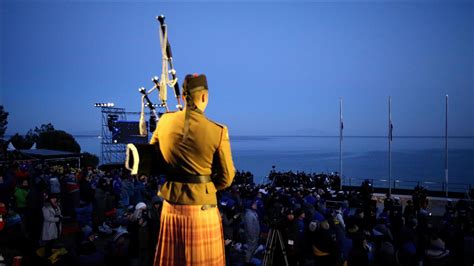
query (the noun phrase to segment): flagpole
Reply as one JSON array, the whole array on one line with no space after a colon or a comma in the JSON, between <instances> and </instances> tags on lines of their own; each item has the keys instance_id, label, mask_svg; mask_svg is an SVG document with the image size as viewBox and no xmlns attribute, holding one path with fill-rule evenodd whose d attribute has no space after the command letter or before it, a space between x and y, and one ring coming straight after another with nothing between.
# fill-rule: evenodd
<instances>
[{"instance_id":1,"label":"flagpole","mask_svg":"<svg viewBox=\"0 0 474 266\"><path fill-rule=\"evenodd\" d=\"M446 197L448 197L448 183L449 179L448 162L448 95L446 95L445 101L446 99L445 106L445 187L446 185L445 189Z\"/></svg>"},{"instance_id":2,"label":"flagpole","mask_svg":"<svg viewBox=\"0 0 474 266\"><path fill-rule=\"evenodd\" d=\"M392 134L393 133L392 130L393 129L391 117L391 96L389 96L389 114L388 135L388 139L389 157L389 195L391 195L392 184L391 183L391 155L392 157L391 150Z\"/></svg>"},{"instance_id":3,"label":"flagpole","mask_svg":"<svg viewBox=\"0 0 474 266\"><path fill-rule=\"evenodd\" d=\"M342 172L342 148L343 130L343 125L342 108L342 98L340 98L340 140L340 144L339 159L340 167L339 165L340 181L340 189L342 190L343 175Z\"/></svg>"}]
</instances>

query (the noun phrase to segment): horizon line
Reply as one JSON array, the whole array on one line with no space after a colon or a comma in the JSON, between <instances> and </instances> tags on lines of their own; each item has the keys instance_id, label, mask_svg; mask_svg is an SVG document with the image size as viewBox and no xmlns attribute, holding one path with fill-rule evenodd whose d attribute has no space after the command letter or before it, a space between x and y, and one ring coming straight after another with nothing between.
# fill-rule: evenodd
<instances>
[{"instance_id":1,"label":"horizon line","mask_svg":"<svg viewBox=\"0 0 474 266\"><path fill-rule=\"evenodd\" d=\"M329 138L340 137L339 135L303 135L291 134L273 135L257 134L253 135L249 134L237 134L232 137L325 137ZM445 136L443 135L393 135L393 138L445 138ZM343 137L356 138L368 138L366 137L375 138L388 138L388 135L343 135ZM98 137L102 135L94 134L71 134L72 136L77 137ZM452 136L448 136L448 138L474 138L474 136L464 135L456 135Z\"/></svg>"},{"instance_id":2,"label":"horizon line","mask_svg":"<svg viewBox=\"0 0 474 266\"><path fill-rule=\"evenodd\" d=\"M267 134L236 134L232 137L325 137L329 138L340 137L340 135L319 135L297 134L281 134L277 135ZM447 136L441 135L393 135L393 138L444 138ZM343 135L343 137L354 138L388 138L388 135ZM68 133L75 137L100 137L100 134L84 134L78 133L80 134ZM448 138L474 138L474 135L451 135L453 136L448 136ZM5 138L14 136L16 134L5 134L4 136ZM26 135L20 135L25 136Z\"/></svg>"}]
</instances>

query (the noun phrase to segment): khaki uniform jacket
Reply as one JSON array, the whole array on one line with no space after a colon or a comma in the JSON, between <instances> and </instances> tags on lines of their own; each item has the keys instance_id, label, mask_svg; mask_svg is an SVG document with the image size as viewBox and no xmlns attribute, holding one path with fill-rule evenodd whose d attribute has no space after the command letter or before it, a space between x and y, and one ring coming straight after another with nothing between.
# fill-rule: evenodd
<instances>
[{"instance_id":1,"label":"khaki uniform jacket","mask_svg":"<svg viewBox=\"0 0 474 266\"><path fill-rule=\"evenodd\" d=\"M162 156L164 172L169 176L183 176L196 175L211 176L212 182L196 184L166 181L158 193L159 196L172 203L191 205L217 204L216 192L231 185L235 174L235 170L232 158L229 138L227 128L212 121L206 118L200 110L190 111L189 118L189 129L187 138L183 140L183 130L185 122L185 111L164 114L159 121L150 143L158 145Z\"/></svg>"}]
</instances>

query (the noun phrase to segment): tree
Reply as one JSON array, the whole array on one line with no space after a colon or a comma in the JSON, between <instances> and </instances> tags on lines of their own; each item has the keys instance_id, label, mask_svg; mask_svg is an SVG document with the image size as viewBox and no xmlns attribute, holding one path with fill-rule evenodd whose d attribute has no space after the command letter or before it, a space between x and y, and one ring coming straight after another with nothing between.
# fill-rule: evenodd
<instances>
[{"instance_id":1,"label":"tree","mask_svg":"<svg viewBox=\"0 0 474 266\"><path fill-rule=\"evenodd\" d=\"M76 153L80 153L81 149L80 145L76 141L73 136L61 130L48 130L50 129L41 131L38 135L36 143L38 149L47 149L63 151L71 152Z\"/></svg>"},{"instance_id":2,"label":"tree","mask_svg":"<svg viewBox=\"0 0 474 266\"><path fill-rule=\"evenodd\" d=\"M81 166L86 167L91 167L95 168L97 167L99 163L99 159L96 155L86 152L81 155Z\"/></svg>"},{"instance_id":3,"label":"tree","mask_svg":"<svg viewBox=\"0 0 474 266\"><path fill-rule=\"evenodd\" d=\"M11 142L16 149L29 149L33 146L34 142L31 138L27 136L25 137L17 133L11 137L9 141L10 142Z\"/></svg>"},{"instance_id":4,"label":"tree","mask_svg":"<svg viewBox=\"0 0 474 266\"><path fill-rule=\"evenodd\" d=\"M36 143L36 147L39 149L47 149L63 151L71 152L76 153L80 153L81 148L73 136L64 131L60 130L56 130L52 124L48 123L49 124L43 124L39 127L35 127L35 129L32 129L27 132L25 139L30 140L34 143Z\"/></svg>"},{"instance_id":5,"label":"tree","mask_svg":"<svg viewBox=\"0 0 474 266\"><path fill-rule=\"evenodd\" d=\"M32 129L31 129L28 131L26 136L32 139L34 141L32 142L37 142L40 134L44 132L50 132L55 131L55 130L54 126L50 123L46 124L42 124L39 128L37 127L36 126L34 130Z\"/></svg>"},{"instance_id":6,"label":"tree","mask_svg":"<svg viewBox=\"0 0 474 266\"><path fill-rule=\"evenodd\" d=\"M9 113L4 110L4 106L2 105L0 105L0 140L3 140L5 132L6 132L8 122L7 120Z\"/></svg>"}]
</instances>

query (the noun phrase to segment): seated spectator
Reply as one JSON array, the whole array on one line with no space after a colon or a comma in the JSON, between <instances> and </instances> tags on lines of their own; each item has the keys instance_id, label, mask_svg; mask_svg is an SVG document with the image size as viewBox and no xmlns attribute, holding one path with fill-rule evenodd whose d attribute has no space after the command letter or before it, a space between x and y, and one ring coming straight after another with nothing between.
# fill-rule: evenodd
<instances>
[{"instance_id":1,"label":"seated spectator","mask_svg":"<svg viewBox=\"0 0 474 266\"><path fill-rule=\"evenodd\" d=\"M90 226L87 225L82 228L83 240L80 245L79 250L79 265L95 266L104 265L104 256L97 248L94 242L95 242L97 235L95 234Z\"/></svg>"},{"instance_id":2,"label":"seated spectator","mask_svg":"<svg viewBox=\"0 0 474 266\"><path fill-rule=\"evenodd\" d=\"M103 178L99 180L99 181L97 189L95 190L94 201L94 212L97 218L97 222L98 224L102 224L105 220L105 213L107 210L107 201L108 203L110 197L108 192L107 189L107 183L106 179Z\"/></svg>"},{"instance_id":3,"label":"seated spectator","mask_svg":"<svg viewBox=\"0 0 474 266\"><path fill-rule=\"evenodd\" d=\"M150 226L149 222L150 218L148 211L147 205L143 202L139 202L135 207L135 211L127 228L129 233L130 239L129 256L132 262L132 265L143 266L150 265L152 256L149 254L154 252L154 246L152 250L150 247L151 240L150 239Z\"/></svg>"},{"instance_id":4,"label":"seated spectator","mask_svg":"<svg viewBox=\"0 0 474 266\"><path fill-rule=\"evenodd\" d=\"M160 220L162 205L162 200L159 196L154 196L152 200L152 205L149 209L149 222L150 248L151 246L150 255L151 256L149 260L152 263L154 259L154 253L156 245L157 245L158 237L160 229Z\"/></svg>"},{"instance_id":5,"label":"seated spectator","mask_svg":"<svg viewBox=\"0 0 474 266\"><path fill-rule=\"evenodd\" d=\"M78 208L76 208L76 218L79 226L81 227L88 226L92 226L92 215L93 211L92 204L81 200Z\"/></svg>"},{"instance_id":6,"label":"seated spectator","mask_svg":"<svg viewBox=\"0 0 474 266\"><path fill-rule=\"evenodd\" d=\"M472 252L474 249L474 227L471 226L471 227L466 236L464 236L463 241L463 251L462 249L463 256L462 260L464 264L462 265L470 265L474 264L474 252Z\"/></svg>"},{"instance_id":7,"label":"seated spectator","mask_svg":"<svg viewBox=\"0 0 474 266\"><path fill-rule=\"evenodd\" d=\"M124 229L120 228L116 233L112 239L112 240L108 242L106 249L106 264L116 266L130 266L130 262L128 254L129 246L129 241L128 232Z\"/></svg>"},{"instance_id":8,"label":"seated spectator","mask_svg":"<svg viewBox=\"0 0 474 266\"><path fill-rule=\"evenodd\" d=\"M414 242L412 241L408 241L403 244L398 251L397 254L398 263L403 266L412 266L418 265L417 252L417 248Z\"/></svg>"},{"instance_id":9,"label":"seated spectator","mask_svg":"<svg viewBox=\"0 0 474 266\"><path fill-rule=\"evenodd\" d=\"M387 225L387 219L383 218L379 218L378 220L377 218L377 223L373 230L373 233L376 234L382 235L387 237L388 241L393 241L393 237L389 227Z\"/></svg>"},{"instance_id":10,"label":"seated spectator","mask_svg":"<svg viewBox=\"0 0 474 266\"><path fill-rule=\"evenodd\" d=\"M395 249L390 236L386 235L382 235L380 238L379 244L377 248L376 258L376 263L380 265L389 266L394 266L396 265L395 254Z\"/></svg>"},{"instance_id":11,"label":"seated spectator","mask_svg":"<svg viewBox=\"0 0 474 266\"><path fill-rule=\"evenodd\" d=\"M446 249L444 241L440 239L438 235L434 233L430 239L428 246L425 252L427 263L428 261L430 265L433 264L438 264L444 260L450 253L450 251Z\"/></svg>"},{"instance_id":12,"label":"seated spectator","mask_svg":"<svg viewBox=\"0 0 474 266\"><path fill-rule=\"evenodd\" d=\"M313 234L312 239L312 248L314 257L315 265L329 265L327 266L335 265L337 261L337 246L335 236L331 231L329 221L325 220L320 223L318 227Z\"/></svg>"},{"instance_id":13,"label":"seated spectator","mask_svg":"<svg viewBox=\"0 0 474 266\"><path fill-rule=\"evenodd\" d=\"M362 234L358 234L353 237L352 248L349 254L347 266L364 266L369 265L368 245L365 236Z\"/></svg>"},{"instance_id":14,"label":"seated spectator","mask_svg":"<svg viewBox=\"0 0 474 266\"><path fill-rule=\"evenodd\" d=\"M240 218L240 213L236 213L235 210L235 203L232 199L228 198L221 200L220 204L220 209L222 220L224 236L225 241L226 240L233 240L234 238L234 231L235 225L238 221L239 216Z\"/></svg>"}]
</instances>

